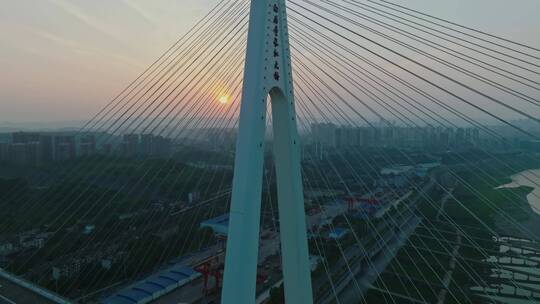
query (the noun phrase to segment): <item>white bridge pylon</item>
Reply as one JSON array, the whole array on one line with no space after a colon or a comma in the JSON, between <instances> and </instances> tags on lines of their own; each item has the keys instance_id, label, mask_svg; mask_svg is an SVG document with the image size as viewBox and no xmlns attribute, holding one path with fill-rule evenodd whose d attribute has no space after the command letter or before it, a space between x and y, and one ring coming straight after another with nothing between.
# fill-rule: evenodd
<instances>
[{"instance_id":1,"label":"white bridge pylon","mask_svg":"<svg viewBox=\"0 0 540 304\"><path fill-rule=\"evenodd\" d=\"M292 73L285 0L251 0L247 50L243 84L239 129L235 162L232 197L222 297L222 304L251 304L255 302L261 208L267 97L270 96L273 120L274 150L277 184L283 271L286 303L309 304L313 302L312 295L311 278L300 162L300 145L297 128L294 104Z\"/></svg>"}]
</instances>

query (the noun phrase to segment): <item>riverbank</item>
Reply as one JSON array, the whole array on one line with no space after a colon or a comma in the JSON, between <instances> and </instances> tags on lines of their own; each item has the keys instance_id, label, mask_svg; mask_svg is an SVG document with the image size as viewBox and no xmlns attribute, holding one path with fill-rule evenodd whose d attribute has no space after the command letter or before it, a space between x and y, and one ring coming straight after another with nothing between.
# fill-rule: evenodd
<instances>
[{"instance_id":1,"label":"riverbank","mask_svg":"<svg viewBox=\"0 0 540 304\"><path fill-rule=\"evenodd\" d=\"M540 169L532 169L520 172L511 176L511 182L502 185L496 188L496 189L504 191L511 191L519 197L518 201L514 201L513 203L522 209L527 210L527 205L530 209L530 213L526 217L522 217L520 221L521 226L532 234L535 235L540 235ZM530 238L530 235L525 235L519 231L516 227L498 227L511 234L522 237Z\"/></svg>"},{"instance_id":2,"label":"riverbank","mask_svg":"<svg viewBox=\"0 0 540 304\"><path fill-rule=\"evenodd\" d=\"M540 169L531 169L533 170L528 170L515 174L510 177L512 182L500 186L496 189L511 188L528 187L532 188L531 192L526 196L528 202L532 210L538 215L540 215Z\"/></svg>"}]
</instances>

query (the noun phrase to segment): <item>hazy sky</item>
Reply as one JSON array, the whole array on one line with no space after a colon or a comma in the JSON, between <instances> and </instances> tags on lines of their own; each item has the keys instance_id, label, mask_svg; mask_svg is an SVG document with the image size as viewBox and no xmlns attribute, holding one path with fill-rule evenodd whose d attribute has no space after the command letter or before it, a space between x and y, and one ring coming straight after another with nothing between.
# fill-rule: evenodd
<instances>
[{"instance_id":1,"label":"hazy sky","mask_svg":"<svg viewBox=\"0 0 540 304\"><path fill-rule=\"evenodd\" d=\"M89 118L174 42L184 32L210 9L215 0L0 0L0 122L79 120ZM467 25L475 27L536 46L540 46L540 0L395 0L401 3Z\"/></svg>"}]
</instances>

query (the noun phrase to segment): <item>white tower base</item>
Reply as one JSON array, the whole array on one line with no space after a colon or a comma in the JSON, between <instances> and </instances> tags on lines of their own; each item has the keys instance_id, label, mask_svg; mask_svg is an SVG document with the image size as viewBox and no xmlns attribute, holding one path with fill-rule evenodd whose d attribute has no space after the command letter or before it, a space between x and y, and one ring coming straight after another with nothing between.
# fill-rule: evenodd
<instances>
[{"instance_id":1,"label":"white tower base","mask_svg":"<svg viewBox=\"0 0 540 304\"><path fill-rule=\"evenodd\" d=\"M300 148L294 107L293 84L290 59L285 0L251 0L251 6L247 49L238 137L234 173L232 198L222 299L223 304L252 304L255 300L256 280L260 224L265 131L266 123L266 102L269 94L271 98L273 122L274 144L280 225L282 258L286 303L297 304L309 304L313 302L312 296L311 279L300 161Z\"/></svg>"}]
</instances>

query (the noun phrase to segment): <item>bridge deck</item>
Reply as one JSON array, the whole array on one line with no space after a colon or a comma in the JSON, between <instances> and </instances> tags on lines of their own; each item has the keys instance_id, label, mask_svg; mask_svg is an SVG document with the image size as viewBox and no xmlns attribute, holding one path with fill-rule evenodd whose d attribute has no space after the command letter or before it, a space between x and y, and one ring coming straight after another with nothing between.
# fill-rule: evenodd
<instances>
[{"instance_id":1,"label":"bridge deck","mask_svg":"<svg viewBox=\"0 0 540 304\"><path fill-rule=\"evenodd\" d=\"M15 284L4 278L0 276L0 304L24 304L28 303L37 304L52 304L55 303L25 288Z\"/></svg>"}]
</instances>

